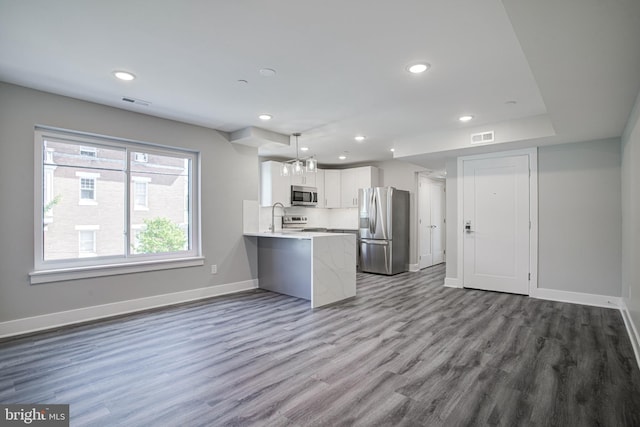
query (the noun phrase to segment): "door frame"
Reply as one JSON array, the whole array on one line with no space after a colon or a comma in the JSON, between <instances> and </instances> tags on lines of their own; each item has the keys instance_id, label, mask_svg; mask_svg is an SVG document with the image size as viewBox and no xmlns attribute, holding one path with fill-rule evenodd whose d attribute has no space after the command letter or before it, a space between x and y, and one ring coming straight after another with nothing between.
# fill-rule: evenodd
<instances>
[{"instance_id":1,"label":"door frame","mask_svg":"<svg viewBox=\"0 0 640 427\"><path fill-rule=\"evenodd\" d=\"M417 258L417 271L421 270L421 255L420 222L420 213L422 201L420 195L420 179L423 178L427 179L431 183L443 184L445 191L445 198L443 207L444 211L445 223L442 230L443 238L444 263L446 263L447 256L446 255L446 196L446 179L442 178L433 178L428 172L417 172L416 175L417 180L416 187L416 224L417 246L416 244L417 252L416 254Z\"/></svg>"},{"instance_id":2,"label":"door frame","mask_svg":"<svg viewBox=\"0 0 640 427\"><path fill-rule=\"evenodd\" d=\"M527 155L529 160L530 177L529 182L529 214L531 223L529 245L529 268L531 276L529 281L528 294L530 296L534 294L538 283L538 178L537 147L531 148L457 157L457 207L456 211L457 261L457 287L464 288L464 266L463 229L464 225L463 212L464 205L463 201L464 181L464 161L506 157L518 155Z\"/></svg>"}]
</instances>

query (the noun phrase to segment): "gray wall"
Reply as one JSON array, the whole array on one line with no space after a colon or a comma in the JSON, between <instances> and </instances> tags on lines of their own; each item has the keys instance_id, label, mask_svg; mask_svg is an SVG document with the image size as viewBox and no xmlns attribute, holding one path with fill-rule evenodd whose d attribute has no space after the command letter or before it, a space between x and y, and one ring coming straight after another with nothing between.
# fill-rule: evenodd
<instances>
[{"instance_id":1,"label":"gray wall","mask_svg":"<svg viewBox=\"0 0 640 427\"><path fill-rule=\"evenodd\" d=\"M621 160L619 139L541 147L538 152L539 218L539 254L538 287L611 296L621 296Z\"/></svg>"},{"instance_id":2,"label":"gray wall","mask_svg":"<svg viewBox=\"0 0 640 427\"><path fill-rule=\"evenodd\" d=\"M538 151L539 256L538 265L538 287L559 290L613 296L620 296L621 292L621 160L619 139L592 141L540 147ZM457 279L457 251L456 247L458 228L454 222L457 214L456 187L456 159L447 162L447 278Z\"/></svg>"},{"instance_id":3,"label":"gray wall","mask_svg":"<svg viewBox=\"0 0 640 427\"><path fill-rule=\"evenodd\" d=\"M640 331L640 267L639 263L640 257L640 117L640 93L622 138L622 228L623 232L622 243L623 252L622 267L622 295L636 329Z\"/></svg>"},{"instance_id":4,"label":"gray wall","mask_svg":"<svg viewBox=\"0 0 640 427\"><path fill-rule=\"evenodd\" d=\"M256 149L229 144L224 135L214 130L126 111L7 84L0 84L0 322L103 304L254 279L257 275L257 248L242 237L242 199L258 199L258 158ZM204 266L35 285L30 285L28 275L33 268L34 164L34 128L38 124L198 150L201 154L201 205L203 254L206 258ZM218 275L211 275L209 264L218 264Z\"/></svg>"}]
</instances>

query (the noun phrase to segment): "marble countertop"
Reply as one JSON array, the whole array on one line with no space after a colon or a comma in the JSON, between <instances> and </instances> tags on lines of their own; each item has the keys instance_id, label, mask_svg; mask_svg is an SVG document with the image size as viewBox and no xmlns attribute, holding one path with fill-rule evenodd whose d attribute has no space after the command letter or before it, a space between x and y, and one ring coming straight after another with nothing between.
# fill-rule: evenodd
<instances>
[{"instance_id":1,"label":"marble countertop","mask_svg":"<svg viewBox=\"0 0 640 427\"><path fill-rule=\"evenodd\" d=\"M339 233L317 232L284 231L286 232L266 232L244 233L244 236L259 237L277 238L298 239L305 239L309 240L315 237L321 237L340 236L351 235L348 233Z\"/></svg>"}]
</instances>

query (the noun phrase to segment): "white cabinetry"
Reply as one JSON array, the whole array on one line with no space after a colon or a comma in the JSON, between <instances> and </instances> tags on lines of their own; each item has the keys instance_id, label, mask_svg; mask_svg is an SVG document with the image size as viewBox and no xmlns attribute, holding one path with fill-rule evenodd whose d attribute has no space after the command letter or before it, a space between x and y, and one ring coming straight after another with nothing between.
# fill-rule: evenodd
<instances>
[{"instance_id":1,"label":"white cabinetry","mask_svg":"<svg viewBox=\"0 0 640 427\"><path fill-rule=\"evenodd\" d=\"M316 207L321 208L326 207L325 201L325 171L318 169L315 174L315 178L316 182L315 185L317 189L318 203Z\"/></svg>"},{"instance_id":2,"label":"white cabinetry","mask_svg":"<svg viewBox=\"0 0 640 427\"><path fill-rule=\"evenodd\" d=\"M291 175L291 185L296 185L313 187L317 187L317 173L307 173L304 175Z\"/></svg>"},{"instance_id":3,"label":"white cabinetry","mask_svg":"<svg viewBox=\"0 0 640 427\"><path fill-rule=\"evenodd\" d=\"M283 177L280 173L282 163L274 161L266 161L261 164L261 183L260 202L261 206L271 206L277 202L281 202L286 207L290 207L290 177Z\"/></svg>"},{"instance_id":4,"label":"white cabinetry","mask_svg":"<svg viewBox=\"0 0 640 427\"><path fill-rule=\"evenodd\" d=\"M341 170L324 170L324 208L341 208Z\"/></svg>"},{"instance_id":5,"label":"white cabinetry","mask_svg":"<svg viewBox=\"0 0 640 427\"><path fill-rule=\"evenodd\" d=\"M358 207L358 189L378 186L378 168L370 166L362 167L341 170L341 207L343 208Z\"/></svg>"},{"instance_id":6,"label":"white cabinetry","mask_svg":"<svg viewBox=\"0 0 640 427\"><path fill-rule=\"evenodd\" d=\"M261 164L261 175L260 206L271 206L277 202L281 202L286 207L290 207L290 185L298 185L316 187L318 191L318 208L345 208L358 207L358 189L378 186L378 168L370 166L339 170L335 169L319 170L315 173L310 173L300 176L283 177L280 173L282 163L275 161L266 161Z\"/></svg>"}]
</instances>

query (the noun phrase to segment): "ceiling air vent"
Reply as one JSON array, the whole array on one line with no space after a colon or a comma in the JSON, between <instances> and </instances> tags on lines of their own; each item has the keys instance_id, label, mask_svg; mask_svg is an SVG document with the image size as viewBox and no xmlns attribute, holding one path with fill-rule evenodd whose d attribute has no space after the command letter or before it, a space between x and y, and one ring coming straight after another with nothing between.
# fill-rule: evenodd
<instances>
[{"instance_id":1,"label":"ceiling air vent","mask_svg":"<svg viewBox=\"0 0 640 427\"><path fill-rule=\"evenodd\" d=\"M128 103L134 104L142 106L148 106L152 103L151 102L129 97L123 97L122 100Z\"/></svg>"},{"instance_id":2,"label":"ceiling air vent","mask_svg":"<svg viewBox=\"0 0 640 427\"><path fill-rule=\"evenodd\" d=\"M485 143L489 143L494 141L494 131L486 131L488 132L483 132L479 133L471 134L471 143L474 144Z\"/></svg>"}]
</instances>

